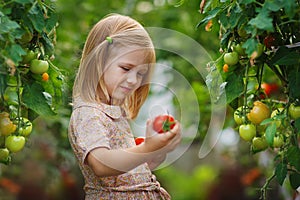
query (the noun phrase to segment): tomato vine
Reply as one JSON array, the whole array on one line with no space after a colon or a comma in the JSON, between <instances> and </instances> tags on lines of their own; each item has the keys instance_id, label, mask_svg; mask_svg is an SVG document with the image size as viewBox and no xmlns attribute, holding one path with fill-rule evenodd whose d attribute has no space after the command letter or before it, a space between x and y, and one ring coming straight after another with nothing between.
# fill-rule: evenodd
<instances>
[{"instance_id":1,"label":"tomato vine","mask_svg":"<svg viewBox=\"0 0 300 200\"><path fill-rule=\"evenodd\" d=\"M210 31L212 27L218 27L220 42L220 57L213 62L209 63L210 71L207 80L217 80L221 75L225 88L212 88L217 84L209 84L210 90L214 92L214 96L226 95L227 102L235 111L235 119L239 120L236 127L241 127L243 136L251 145L251 153L256 154L263 151L271 151L274 156L274 174L267 179L266 184L261 187L262 199L266 199L267 188L272 180L276 179L281 186L288 176L292 190L296 190L300 185L300 116L295 114L300 107L300 10L300 2L296 0L287 1L279 0L234 0L230 1L202 0L200 6L200 12L203 18L198 24L198 28L209 25L210 29L205 28L206 31ZM223 66L227 64L234 70L224 70ZM251 124L251 134L244 128ZM271 85L275 86L271 94L270 90ZM268 92L266 86L270 86Z\"/></svg>"},{"instance_id":2,"label":"tomato vine","mask_svg":"<svg viewBox=\"0 0 300 200\"><path fill-rule=\"evenodd\" d=\"M0 142L0 162L6 164L10 164L14 153L21 151L25 145L32 130L32 121L39 116L52 116L56 114L56 109L62 101L62 97L65 82L62 70L53 64L56 38L56 30L58 23L58 15L55 10L55 6L52 1L30 0L4 0L0 2L0 83L0 119L1 123ZM10 126L15 126L16 128L8 134L4 134L6 129Z\"/></svg>"}]
</instances>

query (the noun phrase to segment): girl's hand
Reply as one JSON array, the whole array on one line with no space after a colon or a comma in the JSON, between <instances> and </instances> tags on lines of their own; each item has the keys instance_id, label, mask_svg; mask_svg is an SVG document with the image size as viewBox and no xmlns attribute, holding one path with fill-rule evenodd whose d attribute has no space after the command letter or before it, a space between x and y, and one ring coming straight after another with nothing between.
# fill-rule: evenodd
<instances>
[{"instance_id":1,"label":"girl's hand","mask_svg":"<svg viewBox=\"0 0 300 200\"><path fill-rule=\"evenodd\" d=\"M181 126L179 122L175 120L175 125L172 130L169 131L164 133L159 134L154 132L152 126L153 128L153 121L148 119L147 123L146 134L145 142L143 144L145 148L146 152L151 152L160 151L156 153L161 153L165 154L169 152L174 150L177 147L181 140Z\"/></svg>"}]
</instances>

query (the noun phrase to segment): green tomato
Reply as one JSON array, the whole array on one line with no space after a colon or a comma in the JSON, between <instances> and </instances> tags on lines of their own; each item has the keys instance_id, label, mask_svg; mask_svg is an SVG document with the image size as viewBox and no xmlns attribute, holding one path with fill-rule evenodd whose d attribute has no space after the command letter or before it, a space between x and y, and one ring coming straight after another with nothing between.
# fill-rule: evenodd
<instances>
[{"instance_id":1,"label":"green tomato","mask_svg":"<svg viewBox=\"0 0 300 200\"><path fill-rule=\"evenodd\" d=\"M6 148L0 148L0 163L2 161L3 162L7 161L9 156L9 150Z\"/></svg>"},{"instance_id":2,"label":"green tomato","mask_svg":"<svg viewBox=\"0 0 300 200\"><path fill-rule=\"evenodd\" d=\"M242 112L243 112L242 108L244 107L241 106L235 110L234 115L234 120L238 126L239 125L240 125L244 123L245 121L245 117L244 117Z\"/></svg>"},{"instance_id":3,"label":"green tomato","mask_svg":"<svg viewBox=\"0 0 300 200\"><path fill-rule=\"evenodd\" d=\"M251 124L243 124L241 125L240 125L239 129L239 133L240 137L246 141L251 141L256 135L256 129L255 125Z\"/></svg>"},{"instance_id":4,"label":"green tomato","mask_svg":"<svg viewBox=\"0 0 300 200\"><path fill-rule=\"evenodd\" d=\"M278 120L276 116L281 113L284 109L285 108L277 108L276 110L272 111L271 116L271 117L274 121L276 124L276 126L278 129L281 125L281 121L279 118Z\"/></svg>"},{"instance_id":5,"label":"green tomato","mask_svg":"<svg viewBox=\"0 0 300 200\"><path fill-rule=\"evenodd\" d=\"M260 137L254 137L252 141L252 145L253 149L257 151L261 151L266 149L268 148L268 144L264 136Z\"/></svg>"},{"instance_id":6,"label":"green tomato","mask_svg":"<svg viewBox=\"0 0 300 200\"><path fill-rule=\"evenodd\" d=\"M26 137L29 136L32 131L32 125L31 121L26 118L22 117L21 120L21 127L19 127L18 133L21 135Z\"/></svg>"},{"instance_id":7,"label":"green tomato","mask_svg":"<svg viewBox=\"0 0 300 200\"><path fill-rule=\"evenodd\" d=\"M30 64L30 71L35 74L42 74L48 70L49 66L48 62L43 60L33 59Z\"/></svg>"},{"instance_id":8,"label":"green tomato","mask_svg":"<svg viewBox=\"0 0 300 200\"><path fill-rule=\"evenodd\" d=\"M224 62L229 65L233 65L237 64L239 60L239 56L237 52L233 51L235 52L229 52L224 54Z\"/></svg>"},{"instance_id":9,"label":"green tomato","mask_svg":"<svg viewBox=\"0 0 300 200\"><path fill-rule=\"evenodd\" d=\"M258 43L257 46L256 51L252 53L251 57L254 59L259 58L262 54L264 51L264 45L262 43Z\"/></svg>"},{"instance_id":10,"label":"green tomato","mask_svg":"<svg viewBox=\"0 0 300 200\"><path fill-rule=\"evenodd\" d=\"M27 53L23 58L22 62L26 64L28 64L34 59L38 56L37 55L34 51L30 50L28 50Z\"/></svg>"},{"instance_id":11,"label":"green tomato","mask_svg":"<svg viewBox=\"0 0 300 200\"><path fill-rule=\"evenodd\" d=\"M16 89L16 87L14 87L8 86L8 88L7 86L3 95L4 100L10 105L18 105L18 95Z\"/></svg>"},{"instance_id":12,"label":"green tomato","mask_svg":"<svg viewBox=\"0 0 300 200\"><path fill-rule=\"evenodd\" d=\"M273 140L273 147L275 148L279 148L284 144L284 140L282 135L277 135L279 136L275 136Z\"/></svg>"},{"instance_id":13,"label":"green tomato","mask_svg":"<svg viewBox=\"0 0 300 200\"><path fill-rule=\"evenodd\" d=\"M242 44L235 44L237 45L233 46L233 50L238 53L238 54L242 56L246 55L245 49L242 47Z\"/></svg>"},{"instance_id":14,"label":"green tomato","mask_svg":"<svg viewBox=\"0 0 300 200\"><path fill-rule=\"evenodd\" d=\"M20 151L24 148L25 144L25 137L21 136L11 135L7 137L6 137L5 141L5 145L7 149L11 152L15 153Z\"/></svg>"},{"instance_id":15,"label":"green tomato","mask_svg":"<svg viewBox=\"0 0 300 200\"><path fill-rule=\"evenodd\" d=\"M300 106L295 106L295 104L291 104L289 108L289 113L292 119L295 119L300 118Z\"/></svg>"}]
</instances>

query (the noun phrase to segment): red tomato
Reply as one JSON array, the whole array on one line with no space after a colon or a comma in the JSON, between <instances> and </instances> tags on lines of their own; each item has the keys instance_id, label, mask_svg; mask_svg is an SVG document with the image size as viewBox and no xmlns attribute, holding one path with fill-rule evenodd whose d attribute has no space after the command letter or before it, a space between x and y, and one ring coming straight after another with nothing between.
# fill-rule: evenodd
<instances>
[{"instance_id":1,"label":"red tomato","mask_svg":"<svg viewBox=\"0 0 300 200\"><path fill-rule=\"evenodd\" d=\"M169 115L161 115L157 116L154 120L153 125L154 132L155 131L158 133L162 133L170 131L175 125L175 121L173 117Z\"/></svg>"},{"instance_id":2,"label":"red tomato","mask_svg":"<svg viewBox=\"0 0 300 200\"><path fill-rule=\"evenodd\" d=\"M145 138L143 137L136 137L135 140L136 145L138 145L144 142Z\"/></svg>"},{"instance_id":3,"label":"red tomato","mask_svg":"<svg viewBox=\"0 0 300 200\"><path fill-rule=\"evenodd\" d=\"M271 84L266 83L262 83L261 86L261 87L264 91L267 96L269 97L269 96L277 91L278 91L279 87L276 83L269 83Z\"/></svg>"}]
</instances>

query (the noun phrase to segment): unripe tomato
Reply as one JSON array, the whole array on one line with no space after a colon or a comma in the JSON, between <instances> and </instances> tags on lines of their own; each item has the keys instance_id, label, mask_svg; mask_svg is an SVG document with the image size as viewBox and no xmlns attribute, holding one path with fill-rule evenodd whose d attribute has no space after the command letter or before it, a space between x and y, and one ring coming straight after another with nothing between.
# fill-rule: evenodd
<instances>
[{"instance_id":1,"label":"unripe tomato","mask_svg":"<svg viewBox=\"0 0 300 200\"><path fill-rule=\"evenodd\" d=\"M8 88L7 86L3 95L4 100L10 105L18 105L18 95L16 89L16 87L14 87L8 86Z\"/></svg>"},{"instance_id":2,"label":"unripe tomato","mask_svg":"<svg viewBox=\"0 0 300 200\"><path fill-rule=\"evenodd\" d=\"M279 148L284 144L284 140L282 135L277 135L279 136L275 136L273 140L273 147L275 148Z\"/></svg>"},{"instance_id":3,"label":"unripe tomato","mask_svg":"<svg viewBox=\"0 0 300 200\"><path fill-rule=\"evenodd\" d=\"M257 46L256 51L255 51L252 53L251 58L255 59L260 57L264 51L264 45L260 43L258 43Z\"/></svg>"},{"instance_id":4,"label":"unripe tomato","mask_svg":"<svg viewBox=\"0 0 300 200\"><path fill-rule=\"evenodd\" d=\"M281 121L279 118L278 120L276 116L281 113L284 109L285 108L277 108L276 110L272 111L271 116L271 118L273 118L276 124L276 126L277 128L281 126Z\"/></svg>"},{"instance_id":5,"label":"unripe tomato","mask_svg":"<svg viewBox=\"0 0 300 200\"><path fill-rule=\"evenodd\" d=\"M15 132L15 131L17 127L10 119L9 116L9 114L5 112L1 112L3 113L0 113L0 135L5 136L7 136L14 132Z\"/></svg>"},{"instance_id":6,"label":"unripe tomato","mask_svg":"<svg viewBox=\"0 0 300 200\"><path fill-rule=\"evenodd\" d=\"M38 56L37 55L34 51L30 50L28 50L26 55L24 56L23 57L22 63L28 64L34 59Z\"/></svg>"},{"instance_id":7,"label":"unripe tomato","mask_svg":"<svg viewBox=\"0 0 300 200\"><path fill-rule=\"evenodd\" d=\"M21 135L26 137L30 135L32 131L32 125L31 121L26 118L23 117L19 120L21 120L20 125L21 123L21 127L19 127L18 133Z\"/></svg>"},{"instance_id":8,"label":"unripe tomato","mask_svg":"<svg viewBox=\"0 0 300 200\"><path fill-rule=\"evenodd\" d=\"M235 110L234 115L234 121L235 121L237 125L243 124L245 121L245 116L243 116L243 106L241 106ZM244 109L246 109L245 106ZM247 111L246 112L247 114Z\"/></svg>"},{"instance_id":9,"label":"unripe tomato","mask_svg":"<svg viewBox=\"0 0 300 200\"><path fill-rule=\"evenodd\" d=\"M246 141L251 141L256 135L256 129L255 125L251 124L243 124L241 125L240 125L239 129L239 133L240 137Z\"/></svg>"},{"instance_id":10,"label":"unripe tomato","mask_svg":"<svg viewBox=\"0 0 300 200\"><path fill-rule=\"evenodd\" d=\"M295 104L291 104L289 107L289 113L292 119L295 119L300 118L300 106L295 106Z\"/></svg>"},{"instance_id":11,"label":"unripe tomato","mask_svg":"<svg viewBox=\"0 0 300 200\"><path fill-rule=\"evenodd\" d=\"M7 137L6 137L5 141L5 145L7 149L11 152L15 153L22 150L24 148L25 144L25 137L21 136L11 135Z\"/></svg>"},{"instance_id":12,"label":"unripe tomato","mask_svg":"<svg viewBox=\"0 0 300 200\"><path fill-rule=\"evenodd\" d=\"M175 125L175 121L173 117L169 115L160 115L156 117L155 118L153 122L153 130L157 132L158 133L163 133L171 130Z\"/></svg>"},{"instance_id":13,"label":"unripe tomato","mask_svg":"<svg viewBox=\"0 0 300 200\"><path fill-rule=\"evenodd\" d=\"M235 44L237 45L233 46L233 50L238 53L238 54L242 56L246 55L245 49L241 46L244 44L240 43L242 44Z\"/></svg>"},{"instance_id":14,"label":"unripe tomato","mask_svg":"<svg viewBox=\"0 0 300 200\"><path fill-rule=\"evenodd\" d=\"M239 56L238 53L233 51L234 52L229 52L224 54L224 62L229 65L233 65L237 64L239 60Z\"/></svg>"},{"instance_id":15,"label":"unripe tomato","mask_svg":"<svg viewBox=\"0 0 300 200\"><path fill-rule=\"evenodd\" d=\"M267 105L259 101L255 101L254 103L254 107L251 109L250 113L247 114L248 119L253 123L253 124L258 125L264 120L270 117L270 111Z\"/></svg>"},{"instance_id":16,"label":"unripe tomato","mask_svg":"<svg viewBox=\"0 0 300 200\"><path fill-rule=\"evenodd\" d=\"M268 148L268 144L265 137L263 136L261 137L254 137L252 141L252 145L253 149L257 151L261 151L266 149Z\"/></svg>"},{"instance_id":17,"label":"unripe tomato","mask_svg":"<svg viewBox=\"0 0 300 200\"><path fill-rule=\"evenodd\" d=\"M0 148L0 162L4 162L8 160L9 154L9 150L6 148Z\"/></svg>"},{"instance_id":18,"label":"unripe tomato","mask_svg":"<svg viewBox=\"0 0 300 200\"><path fill-rule=\"evenodd\" d=\"M49 66L48 62L43 60L33 59L30 64L30 71L35 74L42 74L48 70Z\"/></svg>"}]
</instances>

